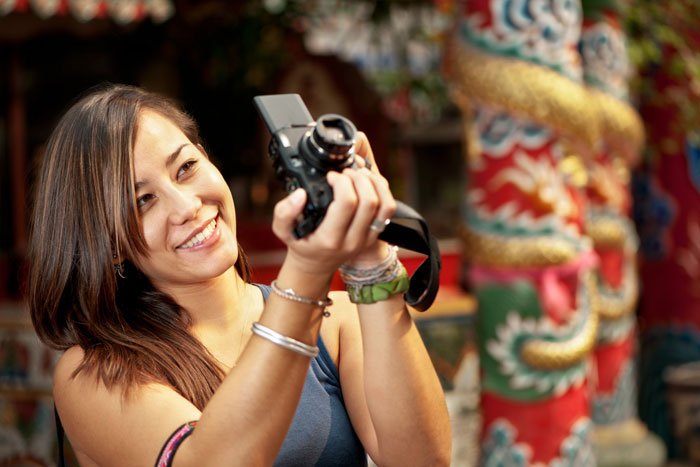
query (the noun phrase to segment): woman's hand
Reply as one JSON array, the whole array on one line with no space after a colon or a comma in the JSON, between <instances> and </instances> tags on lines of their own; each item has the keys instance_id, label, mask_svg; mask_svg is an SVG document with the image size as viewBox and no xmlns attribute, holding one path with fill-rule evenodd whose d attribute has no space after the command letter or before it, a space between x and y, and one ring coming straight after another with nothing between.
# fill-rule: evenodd
<instances>
[{"instance_id":1,"label":"woman's hand","mask_svg":"<svg viewBox=\"0 0 700 467\"><path fill-rule=\"evenodd\" d=\"M273 231L289 248L288 259L295 261L297 266L309 273L333 273L342 264L348 262L356 264L379 262L386 256L386 244L378 240L379 230L369 228L375 220L378 225L392 216L396 208L396 203L385 178L381 176L376 166L371 148L365 134L359 131L356 144L357 168L349 168L340 172L330 171L327 175L327 181L333 191L333 200L329 205L324 219L315 231L301 239L296 239L293 235L292 230L298 216L302 213L307 194L300 188L275 205L272 227Z\"/></svg>"}]
</instances>

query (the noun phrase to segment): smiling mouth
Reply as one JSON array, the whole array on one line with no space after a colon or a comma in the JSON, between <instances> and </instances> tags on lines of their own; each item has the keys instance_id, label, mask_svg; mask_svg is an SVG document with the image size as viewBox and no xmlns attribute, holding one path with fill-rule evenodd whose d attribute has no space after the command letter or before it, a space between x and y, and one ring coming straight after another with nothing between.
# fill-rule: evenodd
<instances>
[{"instance_id":1,"label":"smiling mouth","mask_svg":"<svg viewBox=\"0 0 700 467\"><path fill-rule=\"evenodd\" d=\"M210 238L216 228L217 224L217 220L215 217L202 231L192 237L185 243L179 246L178 249L187 249L192 248L202 243Z\"/></svg>"}]
</instances>

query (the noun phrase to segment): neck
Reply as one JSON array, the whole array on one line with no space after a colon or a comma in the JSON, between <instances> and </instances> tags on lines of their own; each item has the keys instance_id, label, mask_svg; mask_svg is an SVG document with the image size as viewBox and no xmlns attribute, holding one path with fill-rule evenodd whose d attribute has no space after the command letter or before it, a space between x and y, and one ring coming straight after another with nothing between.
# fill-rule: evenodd
<instances>
[{"instance_id":1,"label":"neck","mask_svg":"<svg viewBox=\"0 0 700 467\"><path fill-rule=\"evenodd\" d=\"M190 315L193 321L192 328L216 326L229 326L238 321L243 310L250 306L251 296L249 286L239 276L235 268L231 267L220 276L205 282L180 286L167 291Z\"/></svg>"}]
</instances>

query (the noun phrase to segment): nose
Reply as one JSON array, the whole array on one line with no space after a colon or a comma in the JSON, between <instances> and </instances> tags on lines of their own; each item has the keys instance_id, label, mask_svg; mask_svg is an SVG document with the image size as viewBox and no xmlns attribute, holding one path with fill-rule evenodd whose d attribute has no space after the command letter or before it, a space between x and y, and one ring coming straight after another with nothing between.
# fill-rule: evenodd
<instances>
[{"instance_id":1,"label":"nose","mask_svg":"<svg viewBox=\"0 0 700 467\"><path fill-rule=\"evenodd\" d=\"M195 193L183 187L174 186L170 191L169 195L170 201L170 208L169 221L175 225L181 225L196 217L197 214L202 205L200 197Z\"/></svg>"}]
</instances>

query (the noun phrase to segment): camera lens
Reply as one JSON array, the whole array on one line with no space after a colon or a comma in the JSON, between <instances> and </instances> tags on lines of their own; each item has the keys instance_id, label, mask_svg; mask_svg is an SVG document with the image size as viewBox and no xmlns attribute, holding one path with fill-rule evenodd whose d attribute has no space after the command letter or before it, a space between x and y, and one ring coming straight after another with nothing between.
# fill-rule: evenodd
<instances>
[{"instance_id":1,"label":"camera lens","mask_svg":"<svg viewBox=\"0 0 700 467\"><path fill-rule=\"evenodd\" d=\"M322 169L340 169L350 165L354 162L354 147L357 130L351 121L341 116L333 114L328 114L319 117L306 145L311 157L310 163Z\"/></svg>"}]
</instances>

